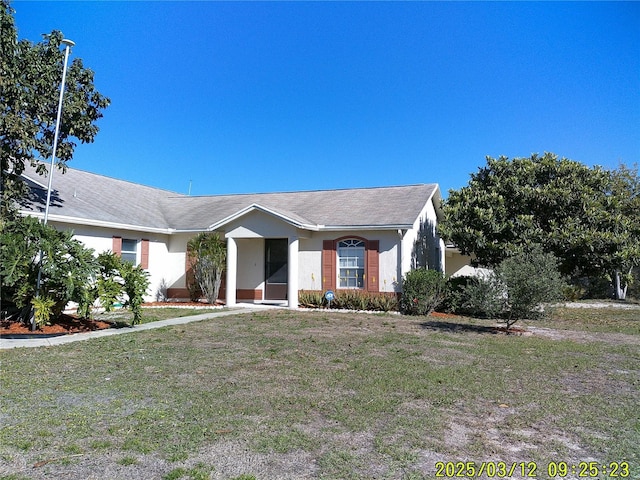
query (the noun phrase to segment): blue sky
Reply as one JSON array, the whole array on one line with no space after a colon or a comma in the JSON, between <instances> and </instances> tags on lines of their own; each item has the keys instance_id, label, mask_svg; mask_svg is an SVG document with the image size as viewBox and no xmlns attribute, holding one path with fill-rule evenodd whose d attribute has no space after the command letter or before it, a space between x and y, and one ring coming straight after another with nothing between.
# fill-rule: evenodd
<instances>
[{"instance_id":1,"label":"blue sky","mask_svg":"<svg viewBox=\"0 0 640 480\"><path fill-rule=\"evenodd\" d=\"M95 84L113 102L99 122L100 132L93 144L79 146L69 166L183 193L198 195L364 187L438 182L444 194L467 184L470 174L485 164L485 155L517 157L548 151L588 164L614 168L620 163L640 163L640 3L628 2L348 2L88 2L43 2L13 1L19 37L39 42L42 34L57 29L76 42L71 58L79 57L96 73Z\"/></svg>"}]
</instances>

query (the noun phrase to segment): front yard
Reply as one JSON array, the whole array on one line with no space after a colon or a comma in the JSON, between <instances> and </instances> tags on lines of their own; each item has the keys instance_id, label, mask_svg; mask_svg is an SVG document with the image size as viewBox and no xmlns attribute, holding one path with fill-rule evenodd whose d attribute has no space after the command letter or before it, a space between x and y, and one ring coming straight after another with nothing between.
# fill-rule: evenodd
<instances>
[{"instance_id":1,"label":"front yard","mask_svg":"<svg viewBox=\"0 0 640 480\"><path fill-rule=\"evenodd\" d=\"M260 479L349 478L436 479L436 462L505 462L513 478L522 478L536 466L536 478L547 478L550 462L566 462L579 468L579 462L629 462L629 478L640 478L640 310L560 310L552 321L531 323L532 331L522 336L498 334L486 327L490 322L473 319L269 310L53 347L1 351L2 395L0 450L0 479L132 479Z\"/></svg>"}]
</instances>

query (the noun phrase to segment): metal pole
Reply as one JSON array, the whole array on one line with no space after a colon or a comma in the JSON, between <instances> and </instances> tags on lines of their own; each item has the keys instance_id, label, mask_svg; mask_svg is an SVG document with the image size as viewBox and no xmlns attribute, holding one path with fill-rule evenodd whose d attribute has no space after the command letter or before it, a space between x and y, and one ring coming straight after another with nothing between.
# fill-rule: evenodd
<instances>
[{"instance_id":1,"label":"metal pole","mask_svg":"<svg viewBox=\"0 0 640 480\"><path fill-rule=\"evenodd\" d=\"M64 39L60 42L66 44L65 55L61 85L54 136L52 157L51 162L48 181L47 197L44 218L44 225L47 225L48 218L52 185L52 180L58 140L62 109L68 59L69 55L70 47L76 45L72 40Z\"/></svg>"},{"instance_id":2,"label":"metal pole","mask_svg":"<svg viewBox=\"0 0 640 480\"><path fill-rule=\"evenodd\" d=\"M64 39L60 42L66 45L62 76L60 90L56 121L54 134L53 147L50 169L48 173L48 179L47 196L43 224L46 225L48 221L50 203L52 186L52 180L58 140L62 109L67 69L67 65L70 49L75 43L68 39ZM40 295L41 277L41 264L38 270L36 289L36 297ZM32 315L31 322L31 330L35 332L35 315ZM40 250L39 255L39 262L42 262L42 253Z\"/></svg>"}]
</instances>

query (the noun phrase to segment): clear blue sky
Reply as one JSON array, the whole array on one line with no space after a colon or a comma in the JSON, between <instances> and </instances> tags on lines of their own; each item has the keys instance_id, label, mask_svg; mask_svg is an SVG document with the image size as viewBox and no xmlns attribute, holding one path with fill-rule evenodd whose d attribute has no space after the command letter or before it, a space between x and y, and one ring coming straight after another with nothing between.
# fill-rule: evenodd
<instances>
[{"instance_id":1,"label":"clear blue sky","mask_svg":"<svg viewBox=\"0 0 640 480\"><path fill-rule=\"evenodd\" d=\"M192 194L242 193L378 186L438 182L444 192L466 185L472 172L485 164L485 155L517 157L548 151L588 164L614 168L620 163L640 163L640 3L628 2L497 2L285 3L259 2L13 2L19 37L36 41L55 28L77 43L71 54L96 72L95 86L113 102L99 122L100 131L94 143L78 147L70 166L187 194L192 179Z\"/></svg>"}]
</instances>

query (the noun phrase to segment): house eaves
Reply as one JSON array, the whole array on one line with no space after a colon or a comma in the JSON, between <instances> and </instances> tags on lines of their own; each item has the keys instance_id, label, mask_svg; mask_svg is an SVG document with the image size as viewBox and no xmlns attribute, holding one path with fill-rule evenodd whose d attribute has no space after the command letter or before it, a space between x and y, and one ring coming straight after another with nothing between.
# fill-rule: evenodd
<instances>
[{"instance_id":1,"label":"house eaves","mask_svg":"<svg viewBox=\"0 0 640 480\"><path fill-rule=\"evenodd\" d=\"M65 224L89 226L125 230L141 232L167 234L171 234L176 233L176 230L171 228L162 228L128 224L106 221L53 214L49 214L48 220ZM44 213L27 210L21 210L20 214L24 216L30 216L41 219L44 218Z\"/></svg>"},{"instance_id":2,"label":"house eaves","mask_svg":"<svg viewBox=\"0 0 640 480\"><path fill-rule=\"evenodd\" d=\"M319 225L316 231L335 231L356 230L354 229L361 230L371 231L374 230L403 230L407 229L412 228L412 224L385 224L381 225L377 224L375 225Z\"/></svg>"}]
</instances>

